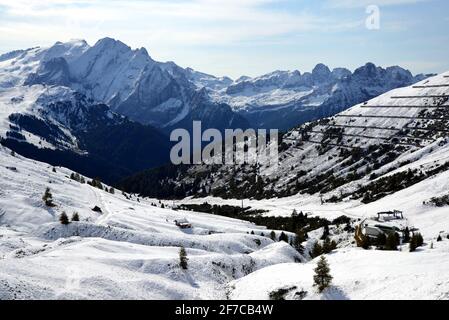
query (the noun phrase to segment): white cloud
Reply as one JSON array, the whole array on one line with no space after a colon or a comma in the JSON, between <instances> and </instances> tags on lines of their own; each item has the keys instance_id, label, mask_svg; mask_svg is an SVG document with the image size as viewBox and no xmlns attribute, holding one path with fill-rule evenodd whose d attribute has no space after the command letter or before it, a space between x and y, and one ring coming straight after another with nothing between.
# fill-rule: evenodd
<instances>
[{"instance_id":1,"label":"white cloud","mask_svg":"<svg viewBox=\"0 0 449 320\"><path fill-rule=\"evenodd\" d=\"M392 6L399 5L414 4L420 2L429 2L434 0L328 0L328 6L336 8L358 8L365 7L370 5L385 6Z\"/></svg>"},{"instance_id":2,"label":"white cloud","mask_svg":"<svg viewBox=\"0 0 449 320\"><path fill-rule=\"evenodd\" d=\"M42 1L24 0L0 0L0 5L5 9L6 17L0 26L18 37L22 31L24 38L52 36L54 41L64 39L55 39L55 35L69 37L86 38L101 37L105 34L128 34L124 40L135 39L138 35L161 44L169 44L168 41L177 41L185 44L192 45L207 41L211 44L224 44L270 37L313 30L334 30L353 27L351 23L332 22L324 18L305 12L290 12L275 10L274 0L182 0L174 1L152 0L147 1L139 0L91 0L46 0ZM27 31L36 27L44 32L32 35Z\"/></svg>"}]
</instances>

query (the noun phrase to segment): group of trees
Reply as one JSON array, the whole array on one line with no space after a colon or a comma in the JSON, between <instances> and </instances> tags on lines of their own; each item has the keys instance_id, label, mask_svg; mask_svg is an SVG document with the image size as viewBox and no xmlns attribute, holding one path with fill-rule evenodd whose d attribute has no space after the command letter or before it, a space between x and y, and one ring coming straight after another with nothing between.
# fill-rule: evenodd
<instances>
[{"instance_id":1,"label":"group of trees","mask_svg":"<svg viewBox=\"0 0 449 320\"><path fill-rule=\"evenodd\" d=\"M419 233L414 233L410 239L409 246L409 250L410 252L414 252L417 248L422 246L424 243L424 241L422 235Z\"/></svg>"},{"instance_id":2,"label":"group of trees","mask_svg":"<svg viewBox=\"0 0 449 320\"><path fill-rule=\"evenodd\" d=\"M79 222L80 220L79 214L76 212L75 211L72 215L71 221L69 220L68 216L65 211L63 211L60 216L59 219L60 223L64 225L68 225L70 222Z\"/></svg>"},{"instance_id":3,"label":"group of trees","mask_svg":"<svg viewBox=\"0 0 449 320\"><path fill-rule=\"evenodd\" d=\"M72 172L70 176L70 180L71 179L78 182L83 184L86 183L85 178L78 173L74 173Z\"/></svg>"},{"instance_id":4,"label":"group of trees","mask_svg":"<svg viewBox=\"0 0 449 320\"><path fill-rule=\"evenodd\" d=\"M100 179L97 178L87 182L87 185L88 184L92 186L101 190L103 190L112 194L115 194L115 189L112 187L108 188L103 186L103 185ZM86 184L85 178L78 173L71 173L70 178L71 179L78 182L84 184L85 182Z\"/></svg>"},{"instance_id":5,"label":"group of trees","mask_svg":"<svg viewBox=\"0 0 449 320\"><path fill-rule=\"evenodd\" d=\"M311 257L314 258L324 254L328 254L329 253L337 248L337 244L333 239L332 241L327 237L323 242L321 245L319 241L315 242L315 243L310 254Z\"/></svg>"}]
</instances>

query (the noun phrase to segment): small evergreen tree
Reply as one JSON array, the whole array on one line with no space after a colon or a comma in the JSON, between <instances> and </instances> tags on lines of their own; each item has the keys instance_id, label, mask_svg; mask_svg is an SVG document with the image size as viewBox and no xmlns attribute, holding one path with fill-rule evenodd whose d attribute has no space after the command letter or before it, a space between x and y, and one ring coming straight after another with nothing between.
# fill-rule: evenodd
<instances>
[{"instance_id":1,"label":"small evergreen tree","mask_svg":"<svg viewBox=\"0 0 449 320\"><path fill-rule=\"evenodd\" d=\"M110 186L109 193L114 194L115 194L115 190L112 186L111 188Z\"/></svg>"},{"instance_id":2,"label":"small evergreen tree","mask_svg":"<svg viewBox=\"0 0 449 320\"><path fill-rule=\"evenodd\" d=\"M272 232L271 230L270 237L273 241L274 241L278 240L276 238L276 234L273 230Z\"/></svg>"},{"instance_id":3,"label":"small evergreen tree","mask_svg":"<svg viewBox=\"0 0 449 320\"><path fill-rule=\"evenodd\" d=\"M80 221L79 214L76 212L74 212L71 219L72 222L78 222Z\"/></svg>"},{"instance_id":4,"label":"small evergreen tree","mask_svg":"<svg viewBox=\"0 0 449 320\"><path fill-rule=\"evenodd\" d=\"M441 242L442 240L441 233L439 236L438 234L437 241L437 242Z\"/></svg>"},{"instance_id":5,"label":"small evergreen tree","mask_svg":"<svg viewBox=\"0 0 449 320\"><path fill-rule=\"evenodd\" d=\"M315 271L315 275L313 276L314 282L314 286L318 287L318 291L321 293L327 288L331 285L331 282L333 278L330 274L330 268L328 263L325 257L323 255L318 262L317 267L313 270Z\"/></svg>"},{"instance_id":6,"label":"small evergreen tree","mask_svg":"<svg viewBox=\"0 0 449 320\"><path fill-rule=\"evenodd\" d=\"M303 232L299 230L296 234L296 238L295 236L293 243L293 246L300 254L304 254L304 248L302 245L302 243L306 240L304 232Z\"/></svg>"},{"instance_id":7,"label":"small evergreen tree","mask_svg":"<svg viewBox=\"0 0 449 320\"><path fill-rule=\"evenodd\" d=\"M47 187L42 198L46 206L50 207L54 207L55 205L54 206L52 195L49 188Z\"/></svg>"},{"instance_id":8,"label":"small evergreen tree","mask_svg":"<svg viewBox=\"0 0 449 320\"><path fill-rule=\"evenodd\" d=\"M327 225L325 225L323 229L324 229L323 232L321 239L322 240L326 240L324 239L328 238L329 234L329 226Z\"/></svg>"},{"instance_id":9,"label":"small evergreen tree","mask_svg":"<svg viewBox=\"0 0 449 320\"><path fill-rule=\"evenodd\" d=\"M417 242L417 247L419 247L423 246L424 243L423 236L419 233L416 234Z\"/></svg>"},{"instance_id":10,"label":"small evergreen tree","mask_svg":"<svg viewBox=\"0 0 449 320\"><path fill-rule=\"evenodd\" d=\"M250 234L253 235L255 235L254 231L252 230Z\"/></svg>"},{"instance_id":11,"label":"small evergreen tree","mask_svg":"<svg viewBox=\"0 0 449 320\"><path fill-rule=\"evenodd\" d=\"M384 233L380 233L376 238L376 244L378 247L382 247L386 245L387 239L386 235Z\"/></svg>"},{"instance_id":12,"label":"small evergreen tree","mask_svg":"<svg viewBox=\"0 0 449 320\"><path fill-rule=\"evenodd\" d=\"M323 250L322 247L318 241L316 241L312 249L311 256L313 258L315 258L323 254Z\"/></svg>"},{"instance_id":13,"label":"small evergreen tree","mask_svg":"<svg viewBox=\"0 0 449 320\"><path fill-rule=\"evenodd\" d=\"M188 260L186 251L184 247L181 247L180 250L179 254L180 260L180 265L182 269L187 270L188 268Z\"/></svg>"},{"instance_id":14,"label":"small evergreen tree","mask_svg":"<svg viewBox=\"0 0 449 320\"><path fill-rule=\"evenodd\" d=\"M68 225L70 222L68 217L66 213L64 212L62 212L59 218L59 222L60 220L61 224L66 225Z\"/></svg>"},{"instance_id":15,"label":"small evergreen tree","mask_svg":"<svg viewBox=\"0 0 449 320\"><path fill-rule=\"evenodd\" d=\"M408 227L406 227L404 231L403 243L408 243L410 240L410 232Z\"/></svg>"},{"instance_id":16,"label":"small evergreen tree","mask_svg":"<svg viewBox=\"0 0 449 320\"><path fill-rule=\"evenodd\" d=\"M283 232L281 232L279 239L279 241L283 241L288 243L289 239L287 235Z\"/></svg>"},{"instance_id":17,"label":"small evergreen tree","mask_svg":"<svg viewBox=\"0 0 449 320\"><path fill-rule=\"evenodd\" d=\"M54 166L52 170L54 174L55 172L56 174L56 168Z\"/></svg>"},{"instance_id":18,"label":"small evergreen tree","mask_svg":"<svg viewBox=\"0 0 449 320\"><path fill-rule=\"evenodd\" d=\"M326 238L323 243L322 249L323 253L329 253L334 250L336 249L337 245L335 241L333 239L332 241L328 238Z\"/></svg>"},{"instance_id":19,"label":"small evergreen tree","mask_svg":"<svg viewBox=\"0 0 449 320\"><path fill-rule=\"evenodd\" d=\"M387 237L386 243L385 245L385 249L388 250L394 251L397 250L397 247L399 243L398 239L396 234L389 234Z\"/></svg>"},{"instance_id":20,"label":"small evergreen tree","mask_svg":"<svg viewBox=\"0 0 449 320\"><path fill-rule=\"evenodd\" d=\"M409 251L412 252L416 251L417 247L418 247L417 244L417 237L413 234L410 240L409 245Z\"/></svg>"},{"instance_id":21,"label":"small evergreen tree","mask_svg":"<svg viewBox=\"0 0 449 320\"><path fill-rule=\"evenodd\" d=\"M10 154L11 154L11 156L15 157L16 154L15 151L12 150Z\"/></svg>"}]
</instances>

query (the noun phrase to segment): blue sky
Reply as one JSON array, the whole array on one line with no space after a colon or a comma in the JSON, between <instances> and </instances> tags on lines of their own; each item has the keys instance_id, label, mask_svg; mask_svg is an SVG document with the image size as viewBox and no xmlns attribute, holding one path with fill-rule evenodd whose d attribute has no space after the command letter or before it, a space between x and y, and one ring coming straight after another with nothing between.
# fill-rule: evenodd
<instances>
[{"instance_id":1,"label":"blue sky","mask_svg":"<svg viewBox=\"0 0 449 320\"><path fill-rule=\"evenodd\" d=\"M100 38L107 36L119 39L134 48L145 47L154 59L162 61L172 60L184 67L188 66L207 73L237 77L241 75L255 76L275 70L291 70L310 71L319 61L333 67L341 66L353 69L369 61L383 66L400 65L409 69L414 73L429 72L440 72L449 70L449 0L228 0L6 0L0 0L0 52L40 45L44 46L71 39L85 39L92 45ZM366 11L368 4L379 7L380 29L369 30L365 23L369 15Z\"/></svg>"}]
</instances>

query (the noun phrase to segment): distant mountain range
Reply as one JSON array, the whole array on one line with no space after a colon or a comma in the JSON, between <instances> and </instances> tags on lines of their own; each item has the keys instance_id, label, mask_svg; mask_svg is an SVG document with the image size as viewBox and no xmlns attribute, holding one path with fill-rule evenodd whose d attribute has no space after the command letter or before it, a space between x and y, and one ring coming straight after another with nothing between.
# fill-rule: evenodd
<instances>
[{"instance_id":1,"label":"distant mountain range","mask_svg":"<svg viewBox=\"0 0 449 320\"><path fill-rule=\"evenodd\" d=\"M247 119L252 127L261 128L275 128L285 131L299 124L335 114L351 106L368 100L393 89L410 85L426 78L429 75L421 75L413 76L409 71L397 66L384 69L368 63L352 72L344 68L337 68L331 71L325 64L318 64L311 73L307 72L302 74L298 71L276 71L256 78L242 77L232 83L229 78L198 77L197 75L190 78L198 87L205 87L214 101L229 104L236 113Z\"/></svg>"},{"instance_id":2,"label":"distant mountain range","mask_svg":"<svg viewBox=\"0 0 449 320\"><path fill-rule=\"evenodd\" d=\"M170 145L168 135L174 127L190 129L193 120L201 120L203 129L247 128L251 127L289 129L307 121L331 115L394 88L406 86L426 77L422 75L416 76L399 67L381 68L369 63L353 72L340 68L332 70L319 63L311 73L279 71L255 78L242 77L234 81L227 77L217 77L179 66L172 62L158 62L152 59L144 48L133 50L122 42L106 37L92 47L82 40L59 42L50 47L19 50L0 55L0 137L3 144L32 158L45 161L55 165L63 165L90 176L98 176L111 183L137 171L161 165L168 161Z\"/></svg>"}]
</instances>

